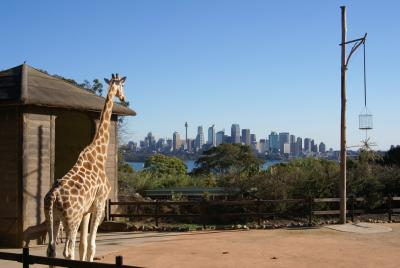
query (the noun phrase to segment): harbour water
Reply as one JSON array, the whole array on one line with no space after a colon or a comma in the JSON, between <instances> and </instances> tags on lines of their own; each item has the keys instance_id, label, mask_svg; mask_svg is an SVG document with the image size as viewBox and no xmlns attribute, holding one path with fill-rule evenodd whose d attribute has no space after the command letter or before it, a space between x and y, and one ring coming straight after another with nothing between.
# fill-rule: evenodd
<instances>
[{"instance_id":1,"label":"harbour water","mask_svg":"<svg viewBox=\"0 0 400 268\"><path fill-rule=\"evenodd\" d=\"M135 171L139 171L143 169L144 167L144 162L128 162L128 164L132 166ZM263 163L262 169L265 170L269 168L271 166L282 162L284 161L274 160L270 160L272 161L267 161ZM188 160L184 161L187 168L187 172L191 172L196 166L195 161L191 160Z\"/></svg>"}]
</instances>

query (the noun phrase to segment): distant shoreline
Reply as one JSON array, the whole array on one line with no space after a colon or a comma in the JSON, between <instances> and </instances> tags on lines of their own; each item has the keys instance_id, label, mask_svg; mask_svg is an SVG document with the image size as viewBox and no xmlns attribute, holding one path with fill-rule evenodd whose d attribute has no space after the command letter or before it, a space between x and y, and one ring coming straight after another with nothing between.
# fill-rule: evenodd
<instances>
[{"instance_id":1,"label":"distant shoreline","mask_svg":"<svg viewBox=\"0 0 400 268\"><path fill-rule=\"evenodd\" d=\"M135 171L139 171L143 169L144 167L144 161L126 161ZM262 168L264 170L268 169L270 166L281 163L285 163L288 161L276 160L268 160L263 163ZM187 172L190 172L196 167L195 162L194 160L182 160L184 161L187 168Z\"/></svg>"}]
</instances>

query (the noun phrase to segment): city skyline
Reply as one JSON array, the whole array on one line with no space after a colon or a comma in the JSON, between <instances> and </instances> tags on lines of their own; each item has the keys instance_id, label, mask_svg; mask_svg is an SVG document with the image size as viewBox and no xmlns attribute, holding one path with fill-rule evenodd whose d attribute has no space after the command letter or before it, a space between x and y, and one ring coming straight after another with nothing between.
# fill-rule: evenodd
<instances>
[{"instance_id":1,"label":"city skyline","mask_svg":"<svg viewBox=\"0 0 400 268\"><path fill-rule=\"evenodd\" d=\"M136 117L126 118L128 130L135 139L145 136L150 129L159 136L169 136L175 129L185 136L181 123L190 119L188 133L192 137L196 132L195 126L212 124L230 134L230 126L226 122L234 121L257 134L257 138L266 136L266 130L292 130L302 137L308 136L323 140L333 148L338 150L340 138L340 48L341 34L340 5L347 5L348 40L358 38L368 32L366 47L367 54L368 108L373 113L374 129L368 134L377 145L374 149L388 150L390 146L399 144L400 125L396 123L400 108L397 103L400 98L398 71L400 59L397 44L400 39L399 1L385 1L378 5L373 1L308 1L272 2L256 0L248 1L153 1L125 1L117 17L117 29L105 18L109 16L109 4L105 2L77 1L72 0L67 2L40 1L10 2L5 5L7 11L0 17L3 33L0 68L4 70L24 63L81 82L97 78L101 80L115 72L127 77L125 88L126 99L137 113ZM358 129L358 116L364 108L363 89L363 54L358 51L352 56L347 74L347 146L359 145L366 135ZM106 35L111 32L118 38L110 40ZM74 20L70 20L70 14L75 14ZM71 36L80 42L71 42ZM208 134L204 128L204 137Z\"/></svg>"},{"instance_id":2,"label":"city skyline","mask_svg":"<svg viewBox=\"0 0 400 268\"><path fill-rule=\"evenodd\" d=\"M327 145L322 141L317 141L310 137L300 137L288 132L280 132L272 131L264 137L262 136L257 141L257 134L251 133L251 129L245 128L241 129L239 124L233 123L231 126L231 136L227 135L223 129L216 132L214 124L208 127L208 139L206 140L204 136L203 126L197 126L197 134L194 139L186 136L186 132L189 124L186 120L185 125L185 136L183 139L178 131L173 131L172 138L168 137L161 137L157 139L150 130L143 140L130 140L127 144L130 149L134 151L174 153L184 152L191 153L198 153L224 143L248 145L258 154L261 155L292 157L310 156L311 155L326 157ZM333 148L329 148L331 158L335 157Z\"/></svg>"}]
</instances>

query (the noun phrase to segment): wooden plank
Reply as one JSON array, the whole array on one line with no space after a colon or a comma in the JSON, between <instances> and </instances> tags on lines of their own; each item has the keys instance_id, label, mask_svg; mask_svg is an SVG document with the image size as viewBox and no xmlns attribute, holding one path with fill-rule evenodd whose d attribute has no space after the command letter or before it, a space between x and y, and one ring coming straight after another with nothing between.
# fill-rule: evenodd
<instances>
[{"instance_id":1,"label":"wooden plank","mask_svg":"<svg viewBox=\"0 0 400 268\"><path fill-rule=\"evenodd\" d=\"M148 213L144 214L110 214L110 217L133 217L160 217L199 217L203 215L201 214L161 214L151 213Z\"/></svg>"},{"instance_id":2,"label":"wooden plank","mask_svg":"<svg viewBox=\"0 0 400 268\"><path fill-rule=\"evenodd\" d=\"M105 263L91 262L74 260L70 260L58 258L51 258L39 256L29 255L29 261L34 264L40 264L57 266L64 267L85 268L115 268L116 266L115 264ZM141 268L137 266L122 265L117 267L126 268Z\"/></svg>"},{"instance_id":3,"label":"wooden plank","mask_svg":"<svg viewBox=\"0 0 400 268\"><path fill-rule=\"evenodd\" d=\"M197 205L202 203L198 201L159 201L155 202L143 201L112 201L111 200L110 205L132 205L130 206L144 205L153 206L158 205L162 206L165 205Z\"/></svg>"},{"instance_id":4,"label":"wooden plank","mask_svg":"<svg viewBox=\"0 0 400 268\"><path fill-rule=\"evenodd\" d=\"M316 215L336 215L340 214L340 210L328 210L326 211L313 211L313 214Z\"/></svg>"},{"instance_id":5,"label":"wooden plank","mask_svg":"<svg viewBox=\"0 0 400 268\"><path fill-rule=\"evenodd\" d=\"M49 120L50 116L49 115L45 115L36 113L27 113L26 116L27 114L27 119L32 120Z\"/></svg>"},{"instance_id":6,"label":"wooden plank","mask_svg":"<svg viewBox=\"0 0 400 268\"><path fill-rule=\"evenodd\" d=\"M22 254L13 253L5 252L0 252L0 259L12 261L22 262Z\"/></svg>"},{"instance_id":7,"label":"wooden plank","mask_svg":"<svg viewBox=\"0 0 400 268\"><path fill-rule=\"evenodd\" d=\"M315 203L324 202L340 202L340 198L315 198L314 201Z\"/></svg>"},{"instance_id":8,"label":"wooden plank","mask_svg":"<svg viewBox=\"0 0 400 268\"><path fill-rule=\"evenodd\" d=\"M395 201L400 201L400 197L392 197L392 200Z\"/></svg>"},{"instance_id":9,"label":"wooden plank","mask_svg":"<svg viewBox=\"0 0 400 268\"><path fill-rule=\"evenodd\" d=\"M340 210L325 210L323 211L313 211L313 214L316 215L336 215L340 214ZM354 210L354 213L357 214L362 214L366 211L362 210ZM352 210L347 210L346 213L350 213L351 211Z\"/></svg>"}]
</instances>

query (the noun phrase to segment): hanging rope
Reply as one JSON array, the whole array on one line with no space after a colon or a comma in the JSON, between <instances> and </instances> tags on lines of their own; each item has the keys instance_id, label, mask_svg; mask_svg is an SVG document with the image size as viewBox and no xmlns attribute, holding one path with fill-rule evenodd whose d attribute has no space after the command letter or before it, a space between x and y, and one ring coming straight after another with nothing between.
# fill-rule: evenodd
<instances>
[{"instance_id":1,"label":"hanging rope","mask_svg":"<svg viewBox=\"0 0 400 268\"><path fill-rule=\"evenodd\" d=\"M364 54L363 52L364 56L363 58L364 66L364 102L366 108L367 104L366 106L367 98L367 93L366 76L366 46L365 41L366 41L364 38L363 46Z\"/></svg>"}]
</instances>

